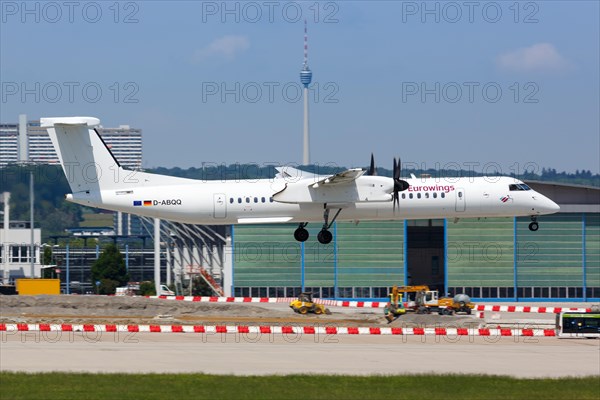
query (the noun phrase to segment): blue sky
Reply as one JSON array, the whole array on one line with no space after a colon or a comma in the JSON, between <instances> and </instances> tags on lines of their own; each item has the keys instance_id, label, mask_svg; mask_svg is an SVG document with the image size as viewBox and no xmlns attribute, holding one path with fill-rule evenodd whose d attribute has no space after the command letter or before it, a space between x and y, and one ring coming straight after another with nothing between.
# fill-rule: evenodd
<instances>
[{"instance_id":1,"label":"blue sky","mask_svg":"<svg viewBox=\"0 0 600 400\"><path fill-rule=\"evenodd\" d=\"M301 162L302 102L297 94L303 49L303 18L309 21L309 64L314 74L311 95L311 162L347 166L366 166L372 151L379 165L391 168L392 158L399 155L404 162L429 168L474 165L476 170L494 173L498 165L504 174L548 167L569 171L584 169L600 172L599 3L595 1L481 2L364 2L360 1L288 2L157 2L75 2L71 9L62 2L51 3L2 1L0 37L1 122L16 122L20 112L32 117L86 115L99 117L105 127L127 124L144 130L144 167L199 166L203 163L297 163Z\"/></svg>"}]
</instances>

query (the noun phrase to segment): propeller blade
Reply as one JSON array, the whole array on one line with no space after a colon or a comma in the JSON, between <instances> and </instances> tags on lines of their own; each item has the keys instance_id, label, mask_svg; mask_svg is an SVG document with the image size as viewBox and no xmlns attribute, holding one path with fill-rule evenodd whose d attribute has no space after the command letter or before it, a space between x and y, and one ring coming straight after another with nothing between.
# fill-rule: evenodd
<instances>
[{"instance_id":1,"label":"propeller blade","mask_svg":"<svg viewBox=\"0 0 600 400\"><path fill-rule=\"evenodd\" d=\"M401 159L396 160L394 157L393 164L393 180L394 184L393 191L393 207L394 213L396 210L396 206L400 206L399 201L400 195L399 197L399 192L407 190L411 185L406 181L401 179Z\"/></svg>"},{"instance_id":2,"label":"propeller blade","mask_svg":"<svg viewBox=\"0 0 600 400\"><path fill-rule=\"evenodd\" d=\"M377 174L375 166L374 156L372 152L371 156L370 165L367 176L368 175L372 176L376 176Z\"/></svg>"},{"instance_id":3,"label":"propeller blade","mask_svg":"<svg viewBox=\"0 0 600 400\"><path fill-rule=\"evenodd\" d=\"M396 208L397 204L399 209L399 192L398 188L399 170L399 166L395 157L394 156L393 163L393 180L394 184L393 195L393 211L395 214Z\"/></svg>"},{"instance_id":4,"label":"propeller blade","mask_svg":"<svg viewBox=\"0 0 600 400\"><path fill-rule=\"evenodd\" d=\"M399 181L401 176L401 160L399 156L398 161L397 176L394 178Z\"/></svg>"}]
</instances>

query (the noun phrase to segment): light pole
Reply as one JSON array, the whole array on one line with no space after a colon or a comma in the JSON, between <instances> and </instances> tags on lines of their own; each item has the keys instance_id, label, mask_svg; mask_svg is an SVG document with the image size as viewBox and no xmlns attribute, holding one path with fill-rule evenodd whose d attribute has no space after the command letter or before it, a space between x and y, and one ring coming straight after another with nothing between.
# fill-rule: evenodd
<instances>
[{"instance_id":1,"label":"light pole","mask_svg":"<svg viewBox=\"0 0 600 400\"><path fill-rule=\"evenodd\" d=\"M66 255L65 253L66 259L66 294L70 294L70 277L69 248L70 247L68 243L66 246Z\"/></svg>"}]
</instances>

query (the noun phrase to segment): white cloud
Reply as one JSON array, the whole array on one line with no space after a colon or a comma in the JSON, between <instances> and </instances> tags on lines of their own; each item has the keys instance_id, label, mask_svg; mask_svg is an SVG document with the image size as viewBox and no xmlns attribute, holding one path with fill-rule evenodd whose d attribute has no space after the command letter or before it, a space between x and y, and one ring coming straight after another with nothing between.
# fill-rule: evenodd
<instances>
[{"instance_id":1,"label":"white cloud","mask_svg":"<svg viewBox=\"0 0 600 400\"><path fill-rule=\"evenodd\" d=\"M197 62L202 62L209 59L214 58L224 59L228 61L232 60L240 53L246 50L250 47L250 41L246 36L236 35L226 35L213 41L203 48L196 51L194 55L194 60Z\"/></svg>"},{"instance_id":2,"label":"white cloud","mask_svg":"<svg viewBox=\"0 0 600 400\"><path fill-rule=\"evenodd\" d=\"M566 69L570 64L558 51L551 43L539 43L531 46L517 49L500 55L497 59L497 65L501 68L505 70L521 72L538 71L560 71Z\"/></svg>"}]
</instances>

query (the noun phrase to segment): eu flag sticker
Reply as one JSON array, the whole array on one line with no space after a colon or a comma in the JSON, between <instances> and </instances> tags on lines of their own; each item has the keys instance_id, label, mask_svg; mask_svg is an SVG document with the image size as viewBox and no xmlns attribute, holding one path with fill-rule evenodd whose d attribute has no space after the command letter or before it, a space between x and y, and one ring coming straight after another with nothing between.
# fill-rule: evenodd
<instances>
[{"instance_id":1,"label":"eu flag sticker","mask_svg":"<svg viewBox=\"0 0 600 400\"><path fill-rule=\"evenodd\" d=\"M133 201L133 206L142 206L142 201L136 200Z\"/></svg>"}]
</instances>

